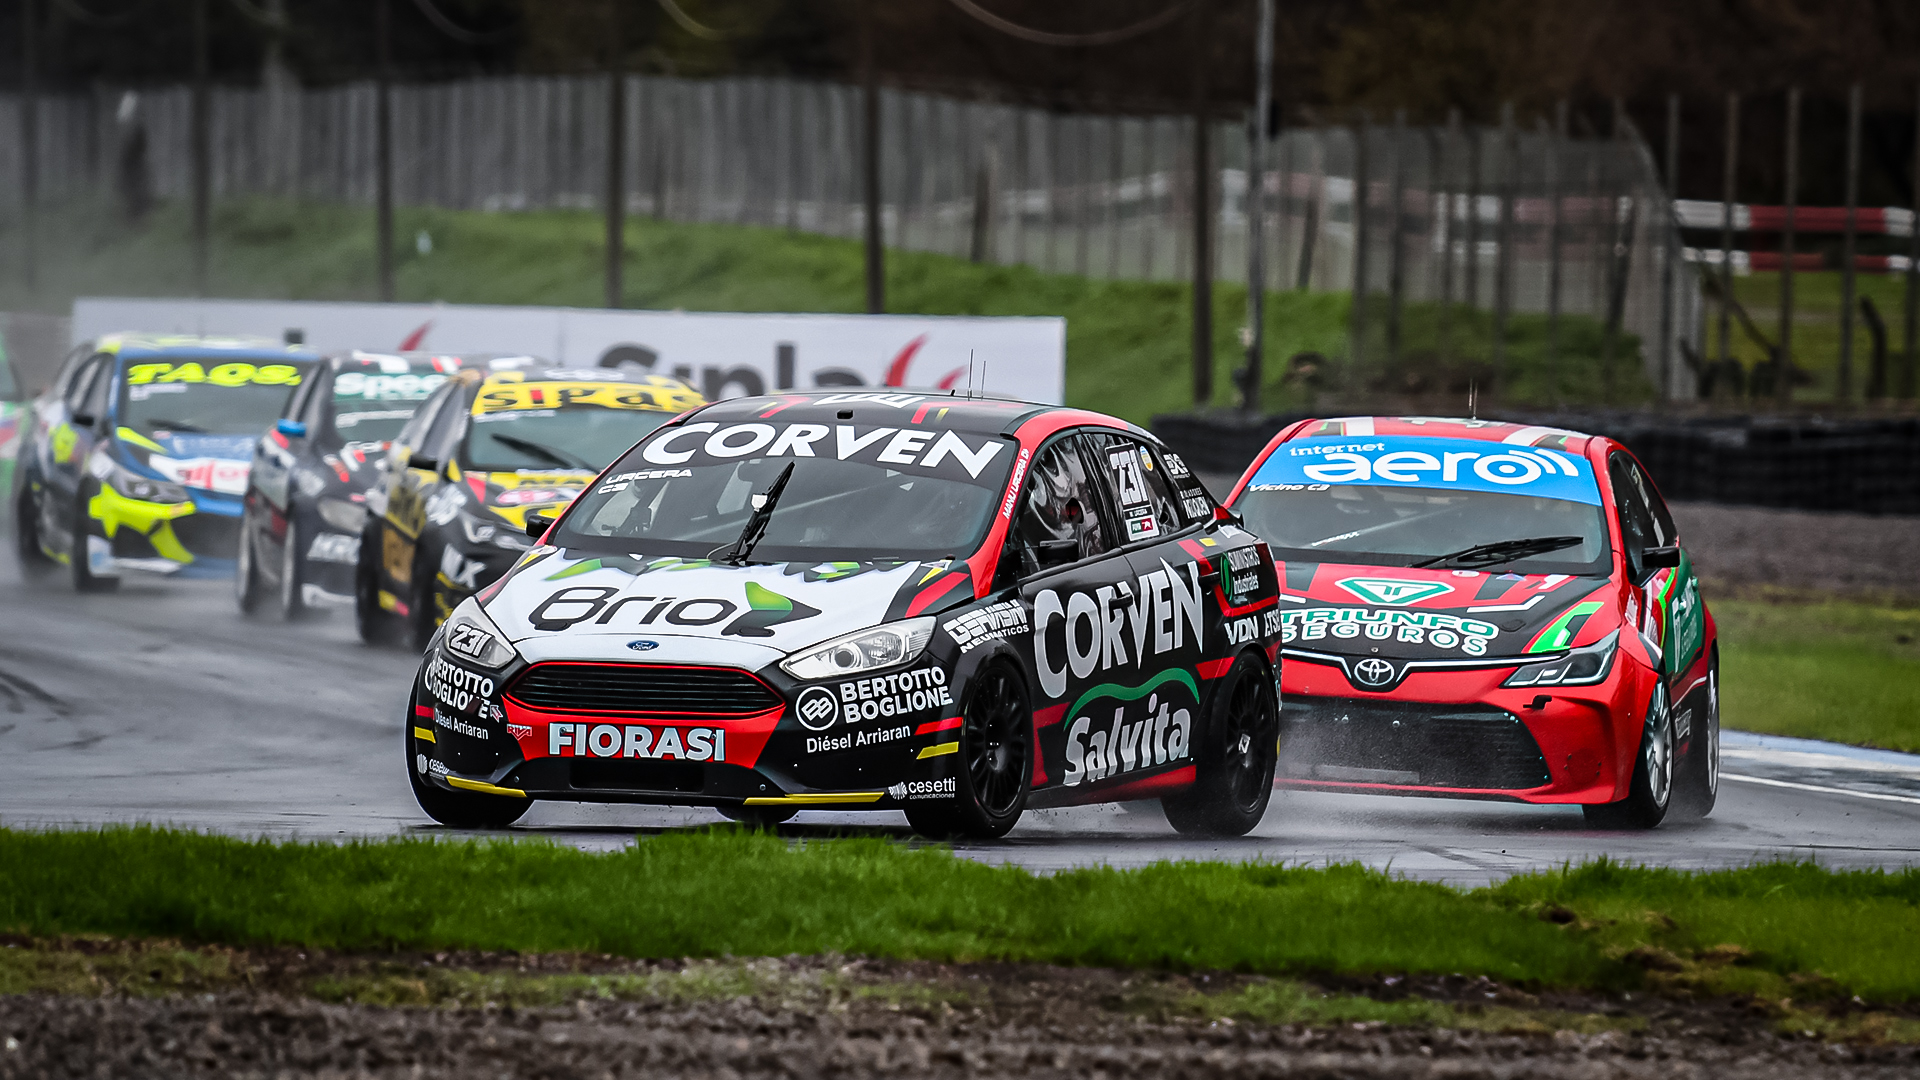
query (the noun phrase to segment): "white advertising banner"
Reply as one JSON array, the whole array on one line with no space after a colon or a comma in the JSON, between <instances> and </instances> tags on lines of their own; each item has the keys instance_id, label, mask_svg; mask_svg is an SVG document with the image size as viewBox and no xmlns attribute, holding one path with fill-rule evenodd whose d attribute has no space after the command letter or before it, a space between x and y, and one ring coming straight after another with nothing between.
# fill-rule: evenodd
<instances>
[{"instance_id":1,"label":"white advertising banner","mask_svg":"<svg viewBox=\"0 0 1920 1080\"><path fill-rule=\"evenodd\" d=\"M291 332L317 351L418 349L451 353L525 353L571 367L634 366L681 376L711 399L819 387L870 386L973 389L1044 403L1061 403L1064 395L1065 320L1057 317L993 317L663 312L545 307L123 298L80 298L74 302L71 333L74 345L114 332L255 336L281 341Z\"/></svg>"}]
</instances>

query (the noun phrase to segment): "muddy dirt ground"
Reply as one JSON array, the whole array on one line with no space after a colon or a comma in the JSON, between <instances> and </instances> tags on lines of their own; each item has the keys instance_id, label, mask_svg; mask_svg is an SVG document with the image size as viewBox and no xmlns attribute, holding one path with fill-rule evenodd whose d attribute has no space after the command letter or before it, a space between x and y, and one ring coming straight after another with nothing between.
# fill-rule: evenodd
<instances>
[{"instance_id":1,"label":"muddy dirt ground","mask_svg":"<svg viewBox=\"0 0 1920 1080\"><path fill-rule=\"evenodd\" d=\"M1360 1023L1264 1023L1208 1014L1259 980L1000 965L942 965L813 958L687 965L595 959L446 956L369 960L305 955L286 950L182 974L178 966L141 976L142 962L96 971L94 992L0 995L0 1078L57 1077L597 1078L604 1077L1664 1077L1906 1077L1920 1074L1920 1048L1839 1044L1778 1035L1765 1011L1739 1001L1683 1001L1635 995L1532 995L1480 979L1383 977L1308 988L1310 992L1441 1003L1485 1026L1491 1011L1509 1018L1482 1031ZM510 1001L555 972L602 979L587 997L536 1007L491 1001L404 1006L352 1003L350 990L375 998L412 992L429 1001L451 987L486 985ZM125 979L164 981L159 993L143 993ZM599 996L625 978L624 997Z\"/></svg>"},{"instance_id":2,"label":"muddy dirt ground","mask_svg":"<svg viewBox=\"0 0 1920 1080\"><path fill-rule=\"evenodd\" d=\"M1700 503L1675 503L1672 510L1684 542L1709 586L1738 589L1757 586L1913 601L1920 600L1920 518L1746 508Z\"/></svg>"}]
</instances>

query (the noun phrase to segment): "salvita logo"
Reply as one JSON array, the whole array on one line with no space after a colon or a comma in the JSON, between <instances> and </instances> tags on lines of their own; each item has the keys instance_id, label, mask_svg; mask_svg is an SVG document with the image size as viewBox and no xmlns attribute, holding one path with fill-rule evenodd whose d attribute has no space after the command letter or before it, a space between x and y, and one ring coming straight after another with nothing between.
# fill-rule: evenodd
<instances>
[{"instance_id":1,"label":"salvita logo","mask_svg":"<svg viewBox=\"0 0 1920 1080\"><path fill-rule=\"evenodd\" d=\"M1189 758L1192 719L1188 708L1175 709L1157 693L1148 693L1144 717L1133 721L1127 717L1127 705L1116 706L1104 730L1096 729L1094 720L1086 716L1077 717L1069 728L1066 747L1067 770L1063 782L1070 787L1106 779L1122 774ZM1184 672L1164 673L1183 676Z\"/></svg>"},{"instance_id":2,"label":"salvita logo","mask_svg":"<svg viewBox=\"0 0 1920 1080\"><path fill-rule=\"evenodd\" d=\"M1403 606L1412 604L1453 592L1453 587L1441 582L1370 578L1347 578L1337 582L1338 586L1366 602L1386 606Z\"/></svg>"}]
</instances>

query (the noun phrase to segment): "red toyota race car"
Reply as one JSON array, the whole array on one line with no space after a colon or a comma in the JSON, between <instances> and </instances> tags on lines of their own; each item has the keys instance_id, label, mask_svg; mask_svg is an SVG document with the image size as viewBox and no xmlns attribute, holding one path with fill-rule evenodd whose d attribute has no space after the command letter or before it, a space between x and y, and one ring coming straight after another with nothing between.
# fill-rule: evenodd
<instances>
[{"instance_id":1,"label":"red toyota race car","mask_svg":"<svg viewBox=\"0 0 1920 1080\"><path fill-rule=\"evenodd\" d=\"M1715 804L1719 751L1716 632L1668 509L1638 460L1610 439L1544 427L1460 419L1357 417L1299 422L1279 432L1244 475L1227 502L1270 545L1282 580L1283 705L1278 777L1282 784L1350 791L1580 804L1591 824L1651 829L1672 813L1703 817Z\"/></svg>"}]
</instances>

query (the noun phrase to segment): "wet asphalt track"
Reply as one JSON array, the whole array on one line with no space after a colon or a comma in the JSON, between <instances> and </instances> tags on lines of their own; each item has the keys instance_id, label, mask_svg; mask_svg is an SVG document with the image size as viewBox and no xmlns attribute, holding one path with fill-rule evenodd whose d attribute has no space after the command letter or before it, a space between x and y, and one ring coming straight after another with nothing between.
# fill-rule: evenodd
<instances>
[{"instance_id":1,"label":"wet asphalt track","mask_svg":"<svg viewBox=\"0 0 1920 1080\"><path fill-rule=\"evenodd\" d=\"M290 625L238 616L227 584L133 577L114 595L78 596L58 573L43 581L23 581L8 553L0 556L0 823L16 827L151 822L244 835L324 837L443 833L415 808L402 770L399 719L413 658L359 645L346 611ZM1280 791L1256 834L1236 841L1193 841L1176 836L1152 806L1032 812L1005 841L963 847L968 857L1047 869L1099 863L1134 865L1170 858L1267 859L1309 864L1356 860L1416 877L1474 885L1518 871L1601 856L1686 867L1731 866L1774 857L1813 858L1835 867L1920 865L1920 757L1850 750L1825 744L1729 735L1720 807L1711 818L1642 834L1590 831L1577 809ZM591 848L618 847L647 832L720 821L711 811L548 803L535 807L516 832ZM785 829L794 836L852 827L907 838L901 814L803 813Z\"/></svg>"}]
</instances>

